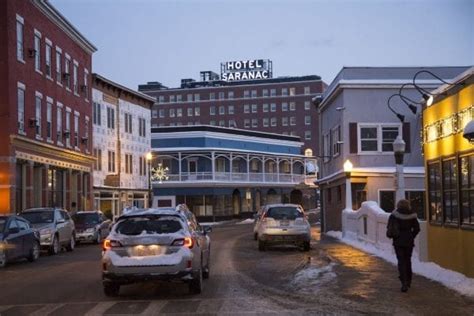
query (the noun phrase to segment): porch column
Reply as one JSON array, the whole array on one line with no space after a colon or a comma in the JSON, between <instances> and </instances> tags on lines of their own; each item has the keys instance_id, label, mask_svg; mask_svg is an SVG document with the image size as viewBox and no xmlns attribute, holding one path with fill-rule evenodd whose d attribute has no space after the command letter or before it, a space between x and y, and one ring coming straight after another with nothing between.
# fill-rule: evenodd
<instances>
[{"instance_id":1,"label":"porch column","mask_svg":"<svg viewBox=\"0 0 474 316\"><path fill-rule=\"evenodd\" d=\"M280 180L280 170L279 168L280 158L277 158L277 181L279 184Z\"/></svg>"},{"instance_id":2,"label":"porch column","mask_svg":"<svg viewBox=\"0 0 474 316\"><path fill-rule=\"evenodd\" d=\"M293 158L290 159L291 174L291 182L294 182L293 175L293 166L294 168L293 163Z\"/></svg>"},{"instance_id":3,"label":"porch column","mask_svg":"<svg viewBox=\"0 0 474 316\"><path fill-rule=\"evenodd\" d=\"M247 182L250 182L250 169L249 171L250 163L250 156L251 155L247 154Z\"/></svg>"},{"instance_id":4,"label":"porch column","mask_svg":"<svg viewBox=\"0 0 474 316\"><path fill-rule=\"evenodd\" d=\"M178 166L179 178L180 183L182 179L182 174L181 176L182 170L182 159L181 152L179 152L178 155L178 162L179 162Z\"/></svg>"},{"instance_id":5,"label":"porch column","mask_svg":"<svg viewBox=\"0 0 474 316\"><path fill-rule=\"evenodd\" d=\"M213 150L211 153L211 157L212 173L212 180L215 181L215 153Z\"/></svg>"},{"instance_id":6,"label":"porch column","mask_svg":"<svg viewBox=\"0 0 474 316\"><path fill-rule=\"evenodd\" d=\"M228 180L232 181L233 179L233 174L232 176L233 170L233 155L231 151L230 156L230 171L229 175L230 173L230 179Z\"/></svg>"},{"instance_id":7,"label":"porch column","mask_svg":"<svg viewBox=\"0 0 474 316\"><path fill-rule=\"evenodd\" d=\"M33 184L34 164L32 161L28 161L25 165L26 170L25 189L25 204L22 205L24 209L33 207L34 205Z\"/></svg>"},{"instance_id":8,"label":"porch column","mask_svg":"<svg viewBox=\"0 0 474 316\"><path fill-rule=\"evenodd\" d=\"M262 156L262 163L263 177L263 181L264 183L266 179L265 172L266 172L265 167L265 156Z\"/></svg>"},{"instance_id":9,"label":"porch column","mask_svg":"<svg viewBox=\"0 0 474 316\"><path fill-rule=\"evenodd\" d=\"M49 165L45 164L44 163L41 169L41 183L42 189L41 206L52 206L49 197L50 186L49 179L49 175L48 173L49 169Z\"/></svg>"}]
</instances>

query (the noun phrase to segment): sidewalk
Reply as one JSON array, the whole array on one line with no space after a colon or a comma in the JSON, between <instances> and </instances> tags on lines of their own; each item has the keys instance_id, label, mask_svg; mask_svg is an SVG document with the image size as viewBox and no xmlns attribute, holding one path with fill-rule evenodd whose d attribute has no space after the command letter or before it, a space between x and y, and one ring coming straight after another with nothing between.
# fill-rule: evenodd
<instances>
[{"instance_id":1,"label":"sidewalk","mask_svg":"<svg viewBox=\"0 0 474 316\"><path fill-rule=\"evenodd\" d=\"M312 246L319 252L318 257L327 256L334 264L331 269L336 281L327 283L324 290L335 293L341 297L360 303L364 310L373 312L406 315L406 314L421 315L474 315L474 298L463 296L439 283L418 275L414 273L411 289L406 293L401 293L397 267L389 262L343 243L332 237L326 236L320 237L319 228L313 228L313 238L318 241Z\"/></svg>"}]
</instances>

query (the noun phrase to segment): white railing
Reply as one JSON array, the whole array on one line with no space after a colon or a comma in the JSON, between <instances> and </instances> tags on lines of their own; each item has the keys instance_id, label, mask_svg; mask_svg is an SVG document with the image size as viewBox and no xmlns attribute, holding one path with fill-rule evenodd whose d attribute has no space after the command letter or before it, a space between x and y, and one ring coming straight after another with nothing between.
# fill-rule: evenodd
<instances>
[{"instance_id":1,"label":"white railing","mask_svg":"<svg viewBox=\"0 0 474 316\"><path fill-rule=\"evenodd\" d=\"M296 184L305 182L306 176L301 174L273 173L253 173L221 172L214 172L214 178L212 172L184 172L180 174L167 174L168 178L165 182L199 182L203 181L210 182L208 181L223 182L249 182L253 183L257 182L266 183L294 183Z\"/></svg>"}]
</instances>

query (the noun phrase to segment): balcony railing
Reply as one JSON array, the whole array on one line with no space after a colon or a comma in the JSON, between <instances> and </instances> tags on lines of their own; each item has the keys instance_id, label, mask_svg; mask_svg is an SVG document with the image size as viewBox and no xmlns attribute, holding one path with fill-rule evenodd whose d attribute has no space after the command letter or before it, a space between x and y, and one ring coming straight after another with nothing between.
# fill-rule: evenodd
<instances>
[{"instance_id":1,"label":"balcony railing","mask_svg":"<svg viewBox=\"0 0 474 316\"><path fill-rule=\"evenodd\" d=\"M185 172L180 174L167 174L168 178L165 182L232 182L273 183L292 183L296 184L304 182L307 176L301 174L275 173L255 173L215 172L214 178L212 172L193 172L189 173Z\"/></svg>"}]
</instances>

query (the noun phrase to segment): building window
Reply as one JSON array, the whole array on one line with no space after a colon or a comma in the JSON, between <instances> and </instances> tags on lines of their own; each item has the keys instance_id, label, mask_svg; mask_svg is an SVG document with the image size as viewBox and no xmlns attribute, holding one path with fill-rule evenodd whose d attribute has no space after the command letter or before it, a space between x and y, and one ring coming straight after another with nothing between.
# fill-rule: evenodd
<instances>
[{"instance_id":1,"label":"building window","mask_svg":"<svg viewBox=\"0 0 474 316\"><path fill-rule=\"evenodd\" d=\"M209 94L209 99L211 100L215 100L215 92L214 94L213 92Z\"/></svg>"},{"instance_id":2,"label":"building window","mask_svg":"<svg viewBox=\"0 0 474 316\"><path fill-rule=\"evenodd\" d=\"M216 125L216 121L215 120L211 120L210 123L211 126L215 126ZM193 122L189 122L188 125L193 125Z\"/></svg>"},{"instance_id":3,"label":"building window","mask_svg":"<svg viewBox=\"0 0 474 316\"><path fill-rule=\"evenodd\" d=\"M213 116L216 114L216 107L214 106L210 106L210 115ZM192 114L192 108L191 110L191 116Z\"/></svg>"},{"instance_id":4,"label":"building window","mask_svg":"<svg viewBox=\"0 0 474 316\"><path fill-rule=\"evenodd\" d=\"M78 95L78 64L75 60L73 66L73 88L74 94Z\"/></svg>"},{"instance_id":5,"label":"building window","mask_svg":"<svg viewBox=\"0 0 474 316\"><path fill-rule=\"evenodd\" d=\"M35 30L34 41L34 47L35 53L34 51L35 57L35 70L39 72L41 72L41 33Z\"/></svg>"},{"instance_id":6,"label":"building window","mask_svg":"<svg viewBox=\"0 0 474 316\"><path fill-rule=\"evenodd\" d=\"M139 136L142 137L146 137L146 122L145 118L138 118L139 126Z\"/></svg>"},{"instance_id":7,"label":"building window","mask_svg":"<svg viewBox=\"0 0 474 316\"><path fill-rule=\"evenodd\" d=\"M305 87L304 88L304 94L306 95L310 94L310 88L311 87L307 86Z\"/></svg>"},{"instance_id":8,"label":"building window","mask_svg":"<svg viewBox=\"0 0 474 316\"><path fill-rule=\"evenodd\" d=\"M281 110L284 112L288 111L288 104L287 102L283 102L281 106Z\"/></svg>"},{"instance_id":9,"label":"building window","mask_svg":"<svg viewBox=\"0 0 474 316\"><path fill-rule=\"evenodd\" d=\"M164 109L159 109L159 116L160 118L164 118L165 117L165 113Z\"/></svg>"},{"instance_id":10,"label":"building window","mask_svg":"<svg viewBox=\"0 0 474 316\"><path fill-rule=\"evenodd\" d=\"M65 127L65 136L66 146L69 147L71 146L70 139L71 135L70 134L71 117L71 113L69 108L66 108Z\"/></svg>"},{"instance_id":11,"label":"building window","mask_svg":"<svg viewBox=\"0 0 474 316\"><path fill-rule=\"evenodd\" d=\"M95 102L93 102L93 124L100 126L101 124L101 106L99 103Z\"/></svg>"},{"instance_id":12,"label":"building window","mask_svg":"<svg viewBox=\"0 0 474 316\"><path fill-rule=\"evenodd\" d=\"M17 54L17 60L24 62L24 19L18 15L16 15L16 28Z\"/></svg>"},{"instance_id":13,"label":"building window","mask_svg":"<svg viewBox=\"0 0 474 316\"><path fill-rule=\"evenodd\" d=\"M174 103L175 101L175 95L170 95L169 97L169 101L170 103Z\"/></svg>"},{"instance_id":14,"label":"building window","mask_svg":"<svg viewBox=\"0 0 474 316\"><path fill-rule=\"evenodd\" d=\"M332 138L331 136L332 144L332 155L335 157L339 155L340 154L341 136L341 130L340 126L335 127L337 128L332 129L331 134L332 132Z\"/></svg>"},{"instance_id":15,"label":"building window","mask_svg":"<svg viewBox=\"0 0 474 316\"><path fill-rule=\"evenodd\" d=\"M36 137L41 137L41 132L42 106L42 96L38 94L37 94L35 98L35 121L36 119L35 129Z\"/></svg>"},{"instance_id":16,"label":"building window","mask_svg":"<svg viewBox=\"0 0 474 316\"><path fill-rule=\"evenodd\" d=\"M26 133L25 132L25 85L22 84L18 82L17 85L17 98L18 118L18 132L22 134Z\"/></svg>"},{"instance_id":17,"label":"building window","mask_svg":"<svg viewBox=\"0 0 474 316\"><path fill-rule=\"evenodd\" d=\"M248 90L244 90L244 98L249 98L250 96L250 91Z\"/></svg>"},{"instance_id":18,"label":"building window","mask_svg":"<svg viewBox=\"0 0 474 316\"><path fill-rule=\"evenodd\" d=\"M89 145L89 122L90 120L88 116L85 116L84 124L84 136L82 140L82 141L85 146L86 153L87 152L89 152L88 143Z\"/></svg>"},{"instance_id":19,"label":"building window","mask_svg":"<svg viewBox=\"0 0 474 316\"><path fill-rule=\"evenodd\" d=\"M291 118L290 116L290 124L291 126L295 126L296 124L296 117L292 116Z\"/></svg>"},{"instance_id":20,"label":"building window","mask_svg":"<svg viewBox=\"0 0 474 316\"><path fill-rule=\"evenodd\" d=\"M176 102L182 102L182 95L176 95Z\"/></svg>"},{"instance_id":21,"label":"building window","mask_svg":"<svg viewBox=\"0 0 474 316\"><path fill-rule=\"evenodd\" d=\"M251 105L252 113L257 113L257 104L253 104Z\"/></svg>"},{"instance_id":22,"label":"building window","mask_svg":"<svg viewBox=\"0 0 474 316\"><path fill-rule=\"evenodd\" d=\"M74 146L77 150L79 147L79 115L76 113L75 112L74 119L74 133L75 131L74 140Z\"/></svg>"},{"instance_id":23,"label":"building window","mask_svg":"<svg viewBox=\"0 0 474 316\"><path fill-rule=\"evenodd\" d=\"M221 100L225 99L225 93L223 92L219 92L219 99Z\"/></svg>"},{"instance_id":24,"label":"building window","mask_svg":"<svg viewBox=\"0 0 474 316\"><path fill-rule=\"evenodd\" d=\"M461 223L464 225L474 225L474 154L470 154L469 156L464 156L460 158L460 191Z\"/></svg>"},{"instance_id":25,"label":"building window","mask_svg":"<svg viewBox=\"0 0 474 316\"><path fill-rule=\"evenodd\" d=\"M195 107L194 110L194 115L196 116L200 116L200 107Z\"/></svg>"},{"instance_id":26,"label":"building window","mask_svg":"<svg viewBox=\"0 0 474 316\"><path fill-rule=\"evenodd\" d=\"M250 120L249 119L245 119L244 122L244 127L246 128L250 128Z\"/></svg>"},{"instance_id":27,"label":"building window","mask_svg":"<svg viewBox=\"0 0 474 316\"><path fill-rule=\"evenodd\" d=\"M233 99L234 97L234 92L233 91L229 91L228 94L228 99Z\"/></svg>"},{"instance_id":28,"label":"building window","mask_svg":"<svg viewBox=\"0 0 474 316\"><path fill-rule=\"evenodd\" d=\"M251 96L252 98L256 98L257 96L257 90L252 90L251 92Z\"/></svg>"},{"instance_id":29,"label":"building window","mask_svg":"<svg viewBox=\"0 0 474 316\"><path fill-rule=\"evenodd\" d=\"M311 131L305 131L305 140L311 140Z\"/></svg>"},{"instance_id":30,"label":"building window","mask_svg":"<svg viewBox=\"0 0 474 316\"><path fill-rule=\"evenodd\" d=\"M45 68L46 66L45 72L47 77L50 78L52 77L52 67L51 63L52 47L50 43L46 43L45 50Z\"/></svg>"},{"instance_id":31,"label":"building window","mask_svg":"<svg viewBox=\"0 0 474 316\"><path fill-rule=\"evenodd\" d=\"M113 173L115 173L115 152L113 151L108 151L108 172Z\"/></svg>"},{"instance_id":32,"label":"building window","mask_svg":"<svg viewBox=\"0 0 474 316\"><path fill-rule=\"evenodd\" d=\"M379 193L379 202L380 208L384 210L386 212L391 212L396 209L395 208L395 191L391 190L380 190Z\"/></svg>"},{"instance_id":33,"label":"building window","mask_svg":"<svg viewBox=\"0 0 474 316\"><path fill-rule=\"evenodd\" d=\"M271 97L272 96L276 96L276 89L271 89L270 92Z\"/></svg>"},{"instance_id":34,"label":"building window","mask_svg":"<svg viewBox=\"0 0 474 316\"><path fill-rule=\"evenodd\" d=\"M457 174L458 172L456 159L451 159L449 160L443 161L442 165L443 171L443 199L444 221L448 223L458 224L459 220L458 215L458 206L457 183Z\"/></svg>"},{"instance_id":35,"label":"building window","mask_svg":"<svg viewBox=\"0 0 474 316\"><path fill-rule=\"evenodd\" d=\"M331 150L329 139L329 133L323 136L323 161L326 162L330 160L330 148Z\"/></svg>"},{"instance_id":36,"label":"building window","mask_svg":"<svg viewBox=\"0 0 474 316\"><path fill-rule=\"evenodd\" d=\"M61 84L62 79L61 64L61 59L62 55L61 52L57 46L56 48L56 80L58 84Z\"/></svg>"},{"instance_id":37,"label":"building window","mask_svg":"<svg viewBox=\"0 0 474 316\"><path fill-rule=\"evenodd\" d=\"M288 96L288 88L282 88L281 91L281 95L284 96Z\"/></svg>"},{"instance_id":38,"label":"building window","mask_svg":"<svg viewBox=\"0 0 474 316\"><path fill-rule=\"evenodd\" d=\"M262 111L264 112L268 112L269 110L269 105L266 103L264 103L262 107Z\"/></svg>"},{"instance_id":39,"label":"building window","mask_svg":"<svg viewBox=\"0 0 474 316\"><path fill-rule=\"evenodd\" d=\"M192 117L193 115L193 109L192 107L188 107L187 110L187 117Z\"/></svg>"},{"instance_id":40,"label":"building window","mask_svg":"<svg viewBox=\"0 0 474 316\"><path fill-rule=\"evenodd\" d=\"M269 93L268 94L268 89L263 89L262 92L262 96L264 97L268 97Z\"/></svg>"},{"instance_id":41,"label":"building window","mask_svg":"<svg viewBox=\"0 0 474 316\"><path fill-rule=\"evenodd\" d=\"M292 86L289 90L289 95L291 96L295 96L296 94L295 88L293 87Z\"/></svg>"},{"instance_id":42,"label":"building window","mask_svg":"<svg viewBox=\"0 0 474 316\"><path fill-rule=\"evenodd\" d=\"M228 114L233 115L234 113L234 105L229 105L228 108ZM225 109L224 110L225 112Z\"/></svg>"},{"instance_id":43,"label":"building window","mask_svg":"<svg viewBox=\"0 0 474 316\"><path fill-rule=\"evenodd\" d=\"M272 117L271 120L271 126L273 127L277 126L277 118L276 117Z\"/></svg>"},{"instance_id":44,"label":"building window","mask_svg":"<svg viewBox=\"0 0 474 316\"><path fill-rule=\"evenodd\" d=\"M182 108L177 108L177 113L176 111L177 117L182 117Z\"/></svg>"},{"instance_id":45,"label":"building window","mask_svg":"<svg viewBox=\"0 0 474 316\"><path fill-rule=\"evenodd\" d=\"M257 128L258 126L258 119L254 118L252 120L252 128Z\"/></svg>"},{"instance_id":46,"label":"building window","mask_svg":"<svg viewBox=\"0 0 474 316\"><path fill-rule=\"evenodd\" d=\"M89 73L87 69L84 69L84 83L83 87L82 87L85 99L87 100L89 96L88 79L88 77Z\"/></svg>"},{"instance_id":47,"label":"building window","mask_svg":"<svg viewBox=\"0 0 474 316\"><path fill-rule=\"evenodd\" d=\"M417 213L418 219L424 220L425 216L424 215L424 191L413 191L405 191L405 198L410 201L410 204L413 211ZM395 191L391 190L379 190L379 204L382 209L387 212L391 212L396 209L395 196Z\"/></svg>"},{"instance_id":48,"label":"building window","mask_svg":"<svg viewBox=\"0 0 474 316\"><path fill-rule=\"evenodd\" d=\"M175 110L176 109L173 108L169 109L169 117L175 117Z\"/></svg>"},{"instance_id":49,"label":"building window","mask_svg":"<svg viewBox=\"0 0 474 316\"><path fill-rule=\"evenodd\" d=\"M225 106L219 106L219 114L221 115L225 115Z\"/></svg>"},{"instance_id":50,"label":"building window","mask_svg":"<svg viewBox=\"0 0 474 316\"><path fill-rule=\"evenodd\" d=\"M305 115L305 125L311 125L311 116L307 115L306 117Z\"/></svg>"},{"instance_id":51,"label":"building window","mask_svg":"<svg viewBox=\"0 0 474 316\"><path fill-rule=\"evenodd\" d=\"M56 139L58 144L62 144L63 135L62 126L62 107L58 102L57 107L57 115L56 119L57 125L57 135Z\"/></svg>"},{"instance_id":52,"label":"building window","mask_svg":"<svg viewBox=\"0 0 474 316\"><path fill-rule=\"evenodd\" d=\"M70 61L69 57L66 56L65 65L65 74L64 76L66 89L70 89L70 65L71 61Z\"/></svg>"},{"instance_id":53,"label":"building window","mask_svg":"<svg viewBox=\"0 0 474 316\"><path fill-rule=\"evenodd\" d=\"M288 117L282 117L282 126L288 126Z\"/></svg>"},{"instance_id":54,"label":"building window","mask_svg":"<svg viewBox=\"0 0 474 316\"><path fill-rule=\"evenodd\" d=\"M46 120L47 118L46 124L47 140L51 141L52 137L52 100L48 100L47 103L47 115Z\"/></svg>"},{"instance_id":55,"label":"building window","mask_svg":"<svg viewBox=\"0 0 474 316\"><path fill-rule=\"evenodd\" d=\"M236 120L231 119L233 120L229 120L228 125L230 128L234 128L238 126L237 125L235 121Z\"/></svg>"},{"instance_id":56,"label":"building window","mask_svg":"<svg viewBox=\"0 0 474 316\"><path fill-rule=\"evenodd\" d=\"M200 101L200 94L194 94L194 101Z\"/></svg>"},{"instance_id":57,"label":"building window","mask_svg":"<svg viewBox=\"0 0 474 316\"><path fill-rule=\"evenodd\" d=\"M270 111L272 112L276 112L276 103L271 103L270 107Z\"/></svg>"},{"instance_id":58,"label":"building window","mask_svg":"<svg viewBox=\"0 0 474 316\"><path fill-rule=\"evenodd\" d=\"M245 104L244 107L244 113L250 113L250 106L247 104Z\"/></svg>"},{"instance_id":59,"label":"building window","mask_svg":"<svg viewBox=\"0 0 474 316\"><path fill-rule=\"evenodd\" d=\"M111 129L115 129L115 109L110 107L107 107L107 127Z\"/></svg>"},{"instance_id":60,"label":"building window","mask_svg":"<svg viewBox=\"0 0 474 316\"><path fill-rule=\"evenodd\" d=\"M151 114L152 114L152 118L158 118L158 113L156 109L152 109Z\"/></svg>"},{"instance_id":61,"label":"building window","mask_svg":"<svg viewBox=\"0 0 474 316\"><path fill-rule=\"evenodd\" d=\"M295 102L290 102L290 111L295 111L296 110L296 106Z\"/></svg>"},{"instance_id":62,"label":"building window","mask_svg":"<svg viewBox=\"0 0 474 316\"><path fill-rule=\"evenodd\" d=\"M161 94L158 98L158 102L160 103L164 103L165 102L163 94L162 96Z\"/></svg>"},{"instance_id":63,"label":"building window","mask_svg":"<svg viewBox=\"0 0 474 316\"><path fill-rule=\"evenodd\" d=\"M98 148L94 148L94 156L96 159L94 165L94 169L98 171L102 171L102 150Z\"/></svg>"},{"instance_id":64,"label":"building window","mask_svg":"<svg viewBox=\"0 0 474 316\"><path fill-rule=\"evenodd\" d=\"M221 127L225 127L225 121L224 120L220 120L219 122L219 126Z\"/></svg>"},{"instance_id":65,"label":"building window","mask_svg":"<svg viewBox=\"0 0 474 316\"><path fill-rule=\"evenodd\" d=\"M188 102L192 102L193 100L193 95L191 94L187 94L187 100Z\"/></svg>"},{"instance_id":66,"label":"building window","mask_svg":"<svg viewBox=\"0 0 474 316\"><path fill-rule=\"evenodd\" d=\"M125 173L129 174L133 174L133 155L131 154L125 154Z\"/></svg>"},{"instance_id":67,"label":"building window","mask_svg":"<svg viewBox=\"0 0 474 316\"><path fill-rule=\"evenodd\" d=\"M428 197L429 213L430 221L440 223L443 221L443 210L441 206L441 170L439 161L433 163L429 163L427 167L428 175Z\"/></svg>"},{"instance_id":68,"label":"building window","mask_svg":"<svg viewBox=\"0 0 474 316\"><path fill-rule=\"evenodd\" d=\"M401 125L399 124L384 125L380 124L368 124L366 125L362 124L358 126L359 130L359 148L360 152L393 152L393 143L396 137L401 134Z\"/></svg>"},{"instance_id":69,"label":"building window","mask_svg":"<svg viewBox=\"0 0 474 316\"><path fill-rule=\"evenodd\" d=\"M306 110L310 110L310 101L305 101L304 104L304 109Z\"/></svg>"},{"instance_id":70,"label":"building window","mask_svg":"<svg viewBox=\"0 0 474 316\"><path fill-rule=\"evenodd\" d=\"M132 117L131 113L124 113L125 133L133 134L132 133Z\"/></svg>"}]
</instances>

